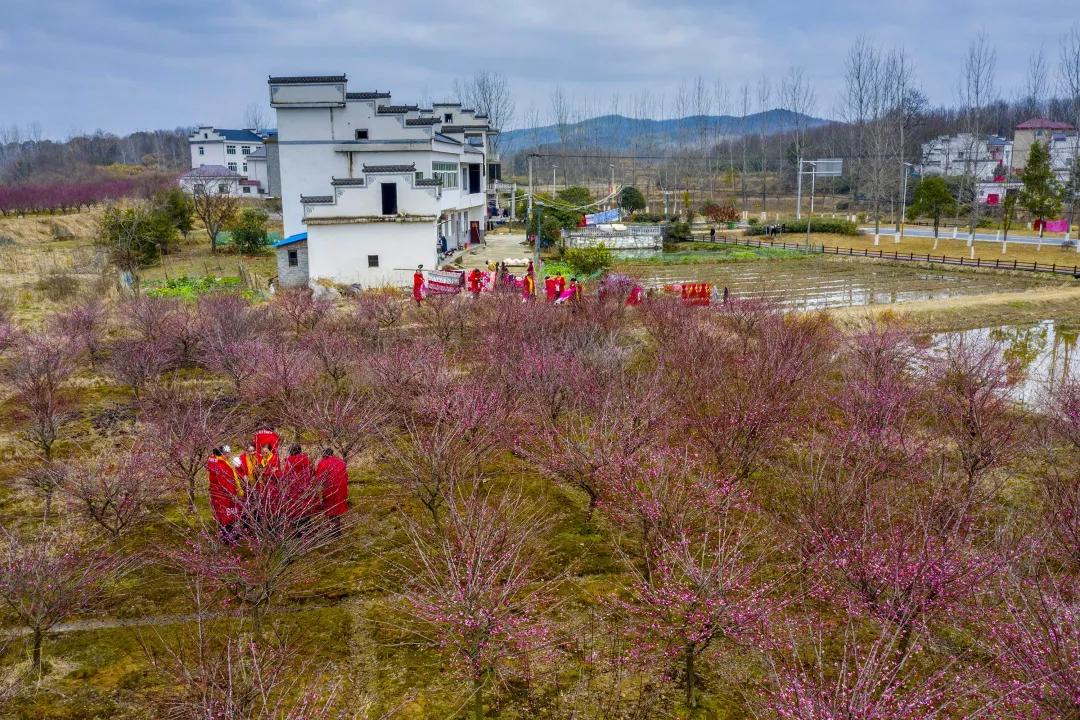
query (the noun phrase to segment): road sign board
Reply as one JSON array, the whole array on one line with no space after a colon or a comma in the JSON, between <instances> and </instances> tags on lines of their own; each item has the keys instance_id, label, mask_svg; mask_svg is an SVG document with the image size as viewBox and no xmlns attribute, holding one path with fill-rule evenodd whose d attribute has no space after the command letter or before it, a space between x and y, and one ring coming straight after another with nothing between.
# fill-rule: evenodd
<instances>
[{"instance_id":1,"label":"road sign board","mask_svg":"<svg viewBox=\"0 0 1080 720\"><path fill-rule=\"evenodd\" d=\"M815 160L813 165L815 174L819 176L841 176L843 167L843 159L839 158L828 158Z\"/></svg>"}]
</instances>

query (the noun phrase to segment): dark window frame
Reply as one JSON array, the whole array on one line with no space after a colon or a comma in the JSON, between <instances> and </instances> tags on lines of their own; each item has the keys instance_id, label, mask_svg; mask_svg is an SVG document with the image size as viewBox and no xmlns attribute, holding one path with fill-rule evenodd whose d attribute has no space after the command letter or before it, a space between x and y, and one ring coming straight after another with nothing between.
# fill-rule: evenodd
<instances>
[{"instance_id":1,"label":"dark window frame","mask_svg":"<svg viewBox=\"0 0 1080 720\"><path fill-rule=\"evenodd\" d=\"M379 255L367 255L367 263L368 268L379 268Z\"/></svg>"}]
</instances>

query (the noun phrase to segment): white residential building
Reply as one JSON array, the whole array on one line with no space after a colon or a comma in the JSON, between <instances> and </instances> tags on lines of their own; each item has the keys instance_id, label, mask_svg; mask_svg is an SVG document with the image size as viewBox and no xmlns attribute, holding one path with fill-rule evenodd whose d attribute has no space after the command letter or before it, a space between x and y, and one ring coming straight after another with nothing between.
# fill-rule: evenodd
<instances>
[{"instance_id":1,"label":"white residential building","mask_svg":"<svg viewBox=\"0 0 1080 720\"><path fill-rule=\"evenodd\" d=\"M991 181L995 178L1008 174L1007 169L1011 167L1013 143L1007 139L996 136L985 136L980 139L969 133L940 136L922 145L922 160L917 169L920 175L963 176L973 176L981 181Z\"/></svg>"},{"instance_id":2,"label":"white residential building","mask_svg":"<svg viewBox=\"0 0 1080 720\"><path fill-rule=\"evenodd\" d=\"M237 184L236 191L237 196L264 197L269 195L270 180L264 143L268 135L267 131L223 129L206 126L201 126L188 137L191 156L191 166L193 170L205 166L224 167L243 178L243 182Z\"/></svg>"},{"instance_id":3,"label":"white residential building","mask_svg":"<svg viewBox=\"0 0 1080 720\"><path fill-rule=\"evenodd\" d=\"M434 270L441 250L449 251L483 240L490 140L498 130L490 126L487 118L455 103L438 103L427 109L394 103L389 92L348 92L346 76L269 77L270 102L277 115L277 141L285 238L278 246L279 282L288 286L321 279L367 287L407 284L418 264Z\"/></svg>"},{"instance_id":4,"label":"white residential building","mask_svg":"<svg viewBox=\"0 0 1080 720\"><path fill-rule=\"evenodd\" d=\"M180 187L189 194L220 194L238 196L242 195L241 184L249 181L232 170L224 166L207 164L195 168L183 174L179 179Z\"/></svg>"}]
</instances>

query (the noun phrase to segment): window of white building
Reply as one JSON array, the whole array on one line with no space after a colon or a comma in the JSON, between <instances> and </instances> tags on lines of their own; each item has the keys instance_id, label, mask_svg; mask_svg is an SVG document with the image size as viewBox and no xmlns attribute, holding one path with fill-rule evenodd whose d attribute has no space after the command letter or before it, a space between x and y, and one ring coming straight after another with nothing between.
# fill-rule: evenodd
<instances>
[{"instance_id":1,"label":"window of white building","mask_svg":"<svg viewBox=\"0 0 1080 720\"><path fill-rule=\"evenodd\" d=\"M455 188L459 186L458 174L459 168L459 164L455 162L444 162L434 161L432 164L433 176L441 180L443 188Z\"/></svg>"},{"instance_id":2,"label":"window of white building","mask_svg":"<svg viewBox=\"0 0 1080 720\"><path fill-rule=\"evenodd\" d=\"M248 172L248 165L245 161L242 166L243 172L246 173Z\"/></svg>"},{"instance_id":3,"label":"window of white building","mask_svg":"<svg viewBox=\"0 0 1080 720\"><path fill-rule=\"evenodd\" d=\"M235 162L228 162L228 167L231 171L236 172L237 170L237 163Z\"/></svg>"},{"instance_id":4,"label":"window of white building","mask_svg":"<svg viewBox=\"0 0 1080 720\"><path fill-rule=\"evenodd\" d=\"M198 154L201 156L205 154L205 149L203 146L199 146L198 149Z\"/></svg>"},{"instance_id":5,"label":"window of white building","mask_svg":"<svg viewBox=\"0 0 1080 720\"><path fill-rule=\"evenodd\" d=\"M369 140L369 131L366 129L357 129L354 136L356 140Z\"/></svg>"},{"instance_id":6,"label":"window of white building","mask_svg":"<svg viewBox=\"0 0 1080 720\"><path fill-rule=\"evenodd\" d=\"M367 258L368 268L374 268L379 267L379 255L368 255Z\"/></svg>"},{"instance_id":7,"label":"window of white building","mask_svg":"<svg viewBox=\"0 0 1080 720\"><path fill-rule=\"evenodd\" d=\"M236 146L234 145L228 145L227 147L226 145L226 150L227 154L230 154L235 155L236 153Z\"/></svg>"},{"instance_id":8,"label":"window of white building","mask_svg":"<svg viewBox=\"0 0 1080 720\"><path fill-rule=\"evenodd\" d=\"M251 147L246 145L242 146L241 147L241 152L243 155L247 155L251 153Z\"/></svg>"},{"instance_id":9,"label":"window of white building","mask_svg":"<svg viewBox=\"0 0 1080 720\"><path fill-rule=\"evenodd\" d=\"M227 194L228 192L228 188L226 184L223 183L218 185L218 190L219 194Z\"/></svg>"}]
</instances>

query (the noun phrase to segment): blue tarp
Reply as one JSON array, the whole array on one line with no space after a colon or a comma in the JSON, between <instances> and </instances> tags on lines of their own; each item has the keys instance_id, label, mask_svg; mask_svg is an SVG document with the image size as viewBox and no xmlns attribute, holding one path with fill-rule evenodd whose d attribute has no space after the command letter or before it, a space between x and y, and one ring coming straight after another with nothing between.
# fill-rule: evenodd
<instances>
[{"instance_id":1,"label":"blue tarp","mask_svg":"<svg viewBox=\"0 0 1080 720\"><path fill-rule=\"evenodd\" d=\"M589 214L585 215L585 219L586 225L594 225L618 222L620 219L620 210L617 208L593 214Z\"/></svg>"}]
</instances>

